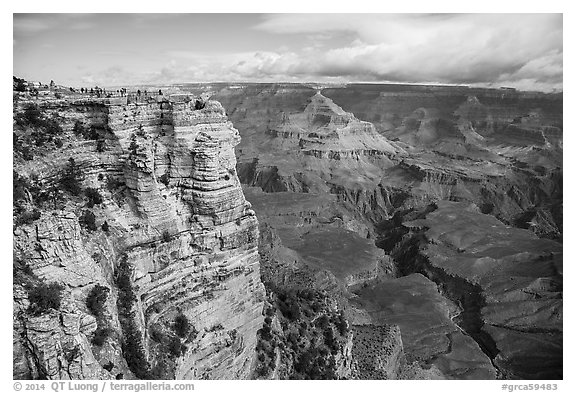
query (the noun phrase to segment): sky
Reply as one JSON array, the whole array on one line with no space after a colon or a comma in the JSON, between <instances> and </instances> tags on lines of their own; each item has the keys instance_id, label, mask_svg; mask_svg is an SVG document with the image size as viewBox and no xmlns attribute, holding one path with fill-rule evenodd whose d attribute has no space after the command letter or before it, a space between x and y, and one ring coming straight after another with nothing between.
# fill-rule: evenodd
<instances>
[{"instance_id":1,"label":"sky","mask_svg":"<svg viewBox=\"0 0 576 393\"><path fill-rule=\"evenodd\" d=\"M458 84L493 87L508 86L523 90L560 91L563 86L563 14L373 14L13 14L13 72L15 76L46 83L51 80L67 86L112 86L222 81L242 81L261 82L284 81L415 83Z\"/></svg>"}]
</instances>

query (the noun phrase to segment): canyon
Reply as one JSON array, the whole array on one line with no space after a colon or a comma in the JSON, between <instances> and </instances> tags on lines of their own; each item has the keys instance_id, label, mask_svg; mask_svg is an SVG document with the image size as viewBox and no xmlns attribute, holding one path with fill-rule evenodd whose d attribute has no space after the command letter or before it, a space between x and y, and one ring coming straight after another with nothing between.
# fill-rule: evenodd
<instances>
[{"instance_id":1,"label":"canyon","mask_svg":"<svg viewBox=\"0 0 576 393\"><path fill-rule=\"evenodd\" d=\"M492 379L497 378L562 379L562 95L462 87L360 84L329 86L286 84L246 84L232 87L212 85L214 97L223 103L243 138L237 149L239 177L260 221L274 228L284 246L299 257L298 262L308 268L328 271L341 287L339 295L349 311L349 321L353 328L365 326L398 326L403 349L403 360L396 360L401 370L394 378Z\"/></svg>"},{"instance_id":2,"label":"canyon","mask_svg":"<svg viewBox=\"0 0 576 393\"><path fill-rule=\"evenodd\" d=\"M562 379L562 158L562 95L447 86L272 84L210 84L173 85L162 95L99 98L71 93L62 98L36 98L14 93L14 378L86 379L131 378L188 379ZM41 303L36 293L59 293L57 305Z\"/></svg>"}]
</instances>

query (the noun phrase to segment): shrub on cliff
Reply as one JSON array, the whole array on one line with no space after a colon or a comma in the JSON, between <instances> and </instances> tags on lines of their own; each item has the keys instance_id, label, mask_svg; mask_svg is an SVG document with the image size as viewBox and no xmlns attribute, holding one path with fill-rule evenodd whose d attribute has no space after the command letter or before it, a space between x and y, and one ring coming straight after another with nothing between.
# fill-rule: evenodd
<instances>
[{"instance_id":1,"label":"shrub on cliff","mask_svg":"<svg viewBox=\"0 0 576 393\"><path fill-rule=\"evenodd\" d=\"M122 348L125 359L131 371L140 379L148 379L150 375L150 366L146 359L144 352L144 348L139 330L133 319L130 318L125 320L124 319L123 328L125 339Z\"/></svg>"},{"instance_id":2,"label":"shrub on cliff","mask_svg":"<svg viewBox=\"0 0 576 393\"><path fill-rule=\"evenodd\" d=\"M13 204L15 205L18 203L25 202L28 197L27 190L31 187L31 183L26 177L22 176L13 169Z\"/></svg>"},{"instance_id":3,"label":"shrub on cliff","mask_svg":"<svg viewBox=\"0 0 576 393\"><path fill-rule=\"evenodd\" d=\"M76 136L83 136L85 132L85 128L82 122L78 121L76 121L72 130Z\"/></svg>"},{"instance_id":4,"label":"shrub on cliff","mask_svg":"<svg viewBox=\"0 0 576 393\"><path fill-rule=\"evenodd\" d=\"M137 129L135 133L137 137L145 138L146 136L146 134L142 125L143 124L140 124Z\"/></svg>"},{"instance_id":5,"label":"shrub on cliff","mask_svg":"<svg viewBox=\"0 0 576 393\"><path fill-rule=\"evenodd\" d=\"M134 135L133 138L130 144L129 149L130 153L132 156L136 156L138 153L138 143L137 145Z\"/></svg>"},{"instance_id":6,"label":"shrub on cliff","mask_svg":"<svg viewBox=\"0 0 576 393\"><path fill-rule=\"evenodd\" d=\"M26 105L21 113L16 113L15 118L16 124L23 127L28 126L33 127L42 125L43 114L37 105L32 103Z\"/></svg>"},{"instance_id":7,"label":"shrub on cliff","mask_svg":"<svg viewBox=\"0 0 576 393\"><path fill-rule=\"evenodd\" d=\"M79 219L79 221L80 225L90 230L91 231L96 231L97 229L96 223L95 216L93 212L89 210L85 210L83 214Z\"/></svg>"},{"instance_id":8,"label":"shrub on cliff","mask_svg":"<svg viewBox=\"0 0 576 393\"><path fill-rule=\"evenodd\" d=\"M23 79L15 77L13 77L13 90L19 92L25 92L27 87L26 81Z\"/></svg>"},{"instance_id":9,"label":"shrub on cliff","mask_svg":"<svg viewBox=\"0 0 576 393\"><path fill-rule=\"evenodd\" d=\"M123 260L118 267L117 272L116 283L119 290L118 299L118 304L119 312L123 314L129 315L132 307L136 299L134 292L131 279L131 272L129 264Z\"/></svg>"},{"instance_id":10,"label":"shrub on cliff","mask_svg":"<svg viewBox=\"0 0 576 393\"><path fill-rule=\"evenodd\" d=\"M180 313L176 317L174 321L174 325L173 325L175 333L180 337L183 338L187 337L191 330L191 327L188 319L185 315Z\"/></svg>"},{"instance_id":11,"label":"shrub on cliff","mask_svg":"<svg viewBox=\"0 0 576 393\"><path fill-rule=\"evenodd\" d=\"M53 136L57 136L63 134L63 130L59 122L57 117L53 117L48 119L49 118L44 119L43 123L43 127L48 134Z\"/></svg>"},{"instance_id":12,"label":"shrub on cliff","mask_svg":"<svg viewBox=\"0 0 576 393\"><path fill-rule=\"evenodd\" d=\"M335 324L340 334L340 335L344 336L348 333L349 329L348 324L342 311L340 311L337 318L336 319Z\"/></svg>"},{"instance_id":13,"label":"shrub on cliff","mask_svg":"<svg viewBox=\"0 0 576 393\"><path fill-rule=\"evenodd\" d=\"M272 338L271 328L270 325L266 324L264 324L262 328L259 331L262 338L262 339L267 340L271 340Z\"/></svg>"},{"instance_id":14,"label":"shrub on cliff","mask_svg":"<svg viewBox=\"0 0 576 393\"><path fill-rule=\"evenodd\" d=\"M108 129L93 124L87 127L81 121L76 121L72 130L77 137L80 137L86 140L102 140L102 132L104 132Z\"/></svg>"},{"instance_id":15,"label":"shrub on cliff","mask_svg":"<svg viewBox=\"0 0 576 393\"><path fill-rule=\"evenodd\" d=\"M103 201L102 197L98 190L94 188L90 187L89 187L84 190L87 199L88 197L88 202L87 207L93 209L94 205L101 204Z\"/></svg>"},{"instance_id":16,"label":"shrub on cliff","mask_svg":"<svg viewBox=\"0 0 576 393\"><path fill-rule=\"evenodd\" d=\"M158 343L162 343L164 340L164 334L160 329L159 327L155 326L153 326L150 330L149 336L151 340L152 340Z\"/></svg>"},{"instance_id":17,"label":"shrub on cliff","mask_svg":"<svg viewBox=\"0 0 576 393\"><path fill-rule=\"evenodd\" d=\"M140 331L134 319L133 306L137 299L134 290L131 279L131 268L125 257L119 264L117 269L116 284L119 290L117 303L120 323L123 331L124 339L122 346L123 355L131 371L140 379L149 379L151 376L149 363L146 359Z\"/></svg>"},{"instance_id":18,"label":"shrub on cliff","mask_svg":"<svg viewBox=\"0 0 576 393\"><path fill-rule=\"evenodd\" d=\"M162 241L165 243L170 242L172 238L168 230L164 230L162 233Z\"/></svg>"},{"instance_id":19,"label":"shrub on cliff","mask_svg":"<svg viewBox=\"0 0 576 393\"><path fill-rule=\"evenodd\" d=\"M16 225L27 225L37 220L41 217L41 214L39 210L33 209L35 210L29 211L25 211L20 214L16 220Z\"/></svg>"},{"instance_id":20,"label":"shrub on cliff","mask_svg":"<svg viewBox=\"0 0 576 393\"><path fill-rule=\"evenodd\" d=\"M81 182L83 178L83 174L81 170L73 158L70 158L68 164L61 177L59 181L60 186L65 190L76 196L80 195L81 191Z\"/></svg>"},{"instance_id":21,"label":"shrub on cliff","mask_svg":"<svg viewBox=\"0 0 576 393\"><path fill-rule=\"evenodd\" d=\"M81 349L80 345L76 344L72 349L64 351L64 359L65 357L67 363L70 364L75 361L75 360L81 356Z\"/></svg>"},{"instance_id":22,"label":"shrub on cliff","mask_svg":"<svg viewBox=\"0 0 576 393\"><path fill-rule=\"evenodd\" d=\"M167 173L164 173L163 175L159 177L159 181L165 185L166 186L170 185L169 184L169 177Z\"/></svg>"},{"instance_id":23,"label":"shrub on cliff","mask_svg":"<svg viewBox=\"0 0 576 393\"><path fill-rule=\"evenodd\" d=\"M196 99L194 103L194 106L195 110L200 110L205 108L206 102L202 99Z\"/></svg>"},{"instance_id":24,"label":"shrub on cliff","mask_svg":"<svg viewBox=\"0 0 576 393\"><path fill-rule=\"evenodd\" d=\"M30 161L34 159L34 155L31 150L28 146L24 146L20 144L17 146L15 143L14 148L15 152L19 153L21 154L23 159L27 161Z\"/></svg>"},{"instance_id":25,"label":"shrub on cliff","mask_svg":"<svg viewBox=\"0 0 576 393\"><path fill-rule=\"evenodd\" d=\"M333 354L336 354L339 348L337 339L331 327L328 327L328 328L324 330L324 342L326 346L330 349Z\"/></svg>"},{"instance_id":26,"label":"shrub on cliff","mask_svg":"<svg viewBox=\"0 0 576 393\"><path fill-rule=\"evenodd\" d=\"M265 377L268 376L271 370L267 363L262 363L256 368L256 372L257 376L261 377Z\"/></svg>"},{"instance_id":27,"label":"shrub on cliff","mask_svg":"<svg viewBox=\"0 0 576 393\"><path fill-rule=\"evenodd\" d=\"M46 143L53 142L58 146L60 139L54 137L61 135L63 131L58 120L58 115L53 115L52 117L48 118L42 110L35 104L27 104L22 112L16 114L14 118L17 126L23 128L30 128L32 131L28 137L24 137L22 141L19 141L21 146L23 146L22 142L26 142L39 147L45 145Z\"/></svg>"},{"instance_id":28,"label":"shrub on cliff","mask_svg":"<svg viewBox=\"0 0 576 393\"><path fill-rule=\"evenodd\" d=\"M162 358L150 371L149 375L149 379L156 380L164 380L173 378L175 374L175 365L173 361L170 361L164 358Z\"/></svg>"},{"instance_id":29,"label":"shrub on cliff","mask_svg":"<svg viewBox=\"0 0 576 393\"><path fill-rule=\"evenodd\" d=\"M104 286L98 284L92 288L86 300L86 304L88 308L93 315L97 317L101 317L103 315L105 303L109 295L110 289Z\"/></svg>"},{"instance_id":30,"label":"shrub on cliff","mask_svg":"<svg viewBox=\"0 0 576 393\"><path fill-rule=\"evenodd\" d=\"M96 148L97 152L104 152L105 150L106 145L105 144L105 140L103 139L98 139L97 142L97 146Z\"/></svg>"},{"instance_id":31,"label":"shrub on cliff","mask_svg":"<svg viewBox=\"0 0 576 393\"><path fill-rule=\"evenodd\" d=\"M266 289L270 292L269 299L271 306L266 308L264 324L257 334L258 340L256 348L257 358L256 373L260 376L266 376L265 372L274 368L274 360L277 355L277 348L281 348L292 372L287 378L292 379L336 379L336 366L335 357L343 346L348 327L343 313L331 304L326 293L312 289L297 290L289 286L281 286L269 281L264 281ZM280 329L272 328L272 315L279 321Z\"/></svg>"},{"instance_id":32,"label":"shrub on cliff","mask_svg":"<svg viewBox=\"0 0 576 393\"><path fill-rule=\"evenodd\" d=\"M106 185L107 189L111 192L113 192L117 190L125 185L122 181L116 178L109 176L107 178Z\"/></svg>"},{"instance_id":33,"label":"shrub on cliff","mask_svg":"<svg viewBox=\"0 0 576 393\"><path fill-rule=\"evenodd\" d=\"M52 283L48 284L41 282L29 289L28 294L28 298L30 302L29 311L35 314L41 314L47 312L51 309L58 310L60 307L63 287L57 283Z\"/></svg>"},{"instance_id":34,"label":"shrub on cliff","mask_svg":"<svg viewBox=\"0 0 576 393\"><path fill-rule=\"evenodd\" d=\"M90 140L96 140L100 139L100 129L98 126L92 125L85 131L84 136L85 139Z\"/></svg>"},{"instance_id":35,"label":"shrub on cliff","mask_svg":"<svg viewBox=\"0 0 576 393\"><path fill-rule=\"evenodd\" d=\"M178 357L182 355L186 352L187 347L183 344L182 344L179 338L172 336L174 337L170 337L167 348L170 355L174 357Z\"/></svg>"},{"instance_id":36,"label":"shrub on cliff","mask_svg":"<svg viewBox=\"0 0 576 393\"><path fill-rule=\"evenodd\" d=\"M98 346L102 346L107 338L109 337L111 333L111 329L107 327L98 327L94 333L94 335L91 341L94 345Z\"/></svg>"},{"instance_id":37,"label":"shrub on cliff","mask_svg":"<svg viewBox=\"0 0 576 393\"><path fill-rule=\"evenodd\" d=\"M301 312L298 300L294 295L290 293L285 295L283 300L279 298L279 302L278 305L281 312L288 319L293 321L297 320L301 318Z\"/></svg>"},{"instance_id":38,"label":"shrub on cliff","mask_svg":"<svg viewBox=\"0 0 576 393\"><path fill-rule=\"evenodd\" d=\"M301 354L294 366L296 374L291 377L297 379L311 379L315 380L320 379L336 379L335 366L335 361L334 356L331 355L325 347L312 347L307 351Z\"/></svg>"}]
</instances>

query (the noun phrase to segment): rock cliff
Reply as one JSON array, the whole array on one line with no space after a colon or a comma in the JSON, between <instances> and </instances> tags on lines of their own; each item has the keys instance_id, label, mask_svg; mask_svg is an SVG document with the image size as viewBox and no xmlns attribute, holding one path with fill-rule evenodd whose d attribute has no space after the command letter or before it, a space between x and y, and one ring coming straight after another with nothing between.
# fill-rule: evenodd
<instances>
[{"instance_id":1,"label":"rock cliff","mask_svg":"<svg viewBox=\"0 0 576 393\"><path fill-rule=\"evenodd\" d=\"M15 192L14 378L123 378L200 379L249 378L256 344L256 331L262 326L264 289L260 280L257 218L244 197L235 169L234 147L241 140L219 103L185 96L162 97L129 101L125 99L66 99L29 102L23 96L15 106ZM60 125L49 143L32 143L50 118ZM31 299L38 288L48 288L58 301L42 308ZM95 312L94 292L103 287L99 311Z\"/></svg>"}]
</instances>

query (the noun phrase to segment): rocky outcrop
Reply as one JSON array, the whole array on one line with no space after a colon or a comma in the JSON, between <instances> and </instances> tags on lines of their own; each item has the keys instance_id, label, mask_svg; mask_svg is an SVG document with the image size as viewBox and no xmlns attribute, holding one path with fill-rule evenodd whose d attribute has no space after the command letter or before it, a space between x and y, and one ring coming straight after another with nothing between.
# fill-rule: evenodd
<instances>
[{"instance_id":1,"label":"rocky outcrop","mask_svg":"<svg viewBox=\"0 0 576 393\"><path fill-rule=\"evenodd\" d=\"M14 379L113 379L113 375L101 366L91 350L91 344L88 337L92 336L97 327L95 318L79 309L74 302L73 296L69 293L65 294L60 309L41 315L26 315L26 310L29 304L26 298L26 293L19 287L14 287L15 307L13 350Z\"/></svg>"},{"instance_id":2,"label":"rocky outcrop","mask_svg":"<svg viewBox=\"0 0 576 393\"><path fill-rule=\"evenodd\" d=\"M280 114L280 120L269 128L261 138L265 140L260 148L280 153L280 156L262 152L256 160L239 162L239 171L242 183L261 187L265 192L285 191L308 192L328 192L331 187L342 185L348 188L372 188L378 183L379 169L389 167L392 163L389 157L403 151L384 137L377 133L373 125L359 120L352 114L344 111L330 100L318 92L310 98L306 107L301 112ZM326 176L329 171L332 177Z\"/></svg>"},{"instance_id":3,"label":"rocky outcrop","mask_svg":"<svg viewBox=\"0 0 576 393\"><path fill-rule=\"evenodd\" d=\"M24 161L15 163L15 170L24 177L33 178L44 188L57 183L71 156L83 173L82 187L92 187L101 195L102 201L91 207L79 196L65 194L58 206L43 205L40 220L19 227L15 232L14 249L35 275L47 282L60 282L70 290L69 303L82 310L76 318L88 318L85 301L90 289L97 283L112 289L105 306L114 331L102 348L89 343L94 331L87 328L68 335L70 339L58 334L56 311L40 316L44 323L57 323L49 335L34 332L40 321L27 315L25 303L15 308L15 320L21 327L21 338L15 341L16 356L29 364L49 369L49 376L62 376L67 363L51 361L58 352L48 348L63 346L66 340L78 342L81 369L68 377L96 379L108 374L102 367L110 360L127 378L132 376L124 361L128 335L139 337L143 346L140 351L151 377L187 379L236 379L249 377L256 343L256 331L261 327L264 290L260 280L258 251L258 222L243 194L235 169L234 147L241 138L228 120L221 105L214 101L199 103L194 97L161 98L129 103L101 100L47 102L40 109L58 116L67 136L66 149L46 152L33 163ZM77 121L99 129L105 148L96 148L96 141L79 139L71 131ZM189 322L191 335L180 338L173 331L177 315ZM87 209L94 213L96 228L80 225L79 219ZM129 289L119 286L120 266L128 269ZM126 314L121 298L132 290L135 302ZM166 345L177 341L182 347L171 352ZM25 376L25 370L15 366L15 376ZM125 359L132 372L134 359ZM63 331L72 329L64 318ZM136 327L135 331L126 331L127 327ZM106 222L106 233L100 228ZM108 347L117 348L114 355Z\"/></svg>"}]
</instances>

